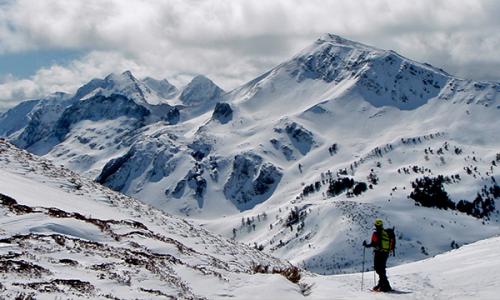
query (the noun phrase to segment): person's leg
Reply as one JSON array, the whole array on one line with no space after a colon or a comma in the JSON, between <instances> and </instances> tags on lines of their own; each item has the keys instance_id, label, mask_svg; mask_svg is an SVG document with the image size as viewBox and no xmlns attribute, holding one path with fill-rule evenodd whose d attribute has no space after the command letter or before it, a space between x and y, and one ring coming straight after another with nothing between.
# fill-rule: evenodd
<instances>
[{"instance_id":1,"label":"person's leg","mask_svg":"<svg viewBox=\"0 0 500 300\"><path fill-rule=\"evenodd\" d=\"M379 274L380 280L379 282L381 291L389 291L392 289L386 275L386 264L388 257L388 253L382 252L380 255L379 259L380 265L380 272Z\"/></svg>"},{"instance_id":2,"label":"person's leg","mask_svg":"<svg viewBox=\"0 0 500 300\"><path fill-rule=\"evenodd\" d=\"M374 255L374 269L377 274L379 278L379 280L377 284L373 289L376 290L380 289L381 285L381 279L383 275L382 274L384 271L383 264L383 260L381 257L379 252L375 250Z\"/></svg>"}]
</instances>

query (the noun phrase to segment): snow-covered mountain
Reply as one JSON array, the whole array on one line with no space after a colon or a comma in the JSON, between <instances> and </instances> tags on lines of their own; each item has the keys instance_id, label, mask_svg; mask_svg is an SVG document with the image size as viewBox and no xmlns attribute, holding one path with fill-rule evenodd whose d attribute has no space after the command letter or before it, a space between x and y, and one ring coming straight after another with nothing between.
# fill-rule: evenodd
<instances>
[{"instance_id":1,"label":"snow-covered mountain","mask_svg":"<svg viewBox=\"0 0 500 300\"><path fill-rule=\"evenodd\" d=\"M296 283L301 271L287 263L271 257L260 251L210 233L200 227L162 212L131 198L110 190L62 167L56 167L48 160L36 157L5 142L0 140L0 268L0 298L11 299L41 298L150 299L156 298L195 299L211 299L244 293L245 289L255 289L266 280L300 295L300 287ZM260 264L262 274L254 275ZM245 287L239 286L239 282L245 282Z\"/></svg>"},{"instance_id":2,"label":"snow-covered mountain","mask_svg":"<svg viewBox=\"0 0 500 300\"><path fill-rule=\"evenodd\" d=\"M289 60L229 93L224 93L208 79L198 76L186 87L166 97L168 86L135 79L129 72L92 81L71 97L50 123L41 123L53 133L40 135L36 125L31 127L33 111L30 103L24 103L1 116L0 133L15 144L60 163L113 189L135 197L164 211L188 217L229 238L260 246L263 250L320 273L346 272L359 269L361 257L351 255L370 236L372 218L381 217L398 232L398 263L420 259L496 234L500 226L495 200L499 198L500 129L500 82L475 82L454 77L437 68L405 58L394 52L379 49L327 34ZM11 121L16 111L28 111L28 117Z\"/></svg>"},{"instance_id":3,"label":"snow-covered mountain","mask_svg":"<svg viewBox=\"0 0 500 300\"><path fill-rule=\"evenodd\" d=\"M178 94L178 89L173 85L165 79L161 80L157 80L153 78L149 77L145 77L143 81L145 85L146 85L152 90L158 94L161 97L165 99L170 99L174 97Z\"/></svg>"},{"instance_id":4,"label":"snow-covered mountain","mask_svg":"<svg viewBox=\"0 0 500 300\"><path fill-rule=\"evenodd\" d=\"M75 98L82 100L88 99L96 95L109 96L113 94L117 94L124 95L133 100L139 104L144 104L157 105L164 102L161 95L168 93L166 90L171 91L169 93L176 92L175 87L170 85L168 82L156 81L152 78L148 78L143 82L135 78L130 71L126 71L121 74L111 74L102 79L94 79L77 90Z\"/></svg>"},{"instance_id":5,"label":"snow-covered mountain","mask_svg":"<svg viewBox=\"0 0 500 300\"><path fill-rule=\"evenodd\" d=\"M45 98L36 100L32 100L24 102L10 110L0 116L0 130L2 136L9 136L12 140L16 140L19 147L28 148L42 140L45 148L53 146L50 142L46 142L46 137L52 135L54 125L68 105L74 104L74 100L70 95L63 93L55 93Z\"/></svg>"},{"instance_id":6,"label":"snow-covered mountain","mask_svg":"<svg viewBox=\"0 0 500 300\"><path fill-rule=\"evenodd\" d=\"M372 284L373 272L357 273L347 275L321 276L303 271L254 249L209 233L204 229L101 186L45 159L34 156L0 139L0 297L7 299L46 299L63 298L86 299L166 299L219 299L227 297L238 299L331 299L333 294L337 298L364 299L374 296L367 290ZM500 283L498 269L500 261L497 251L500 245L500 239L496 236L429 259L388 269L388 275L392 284L401 294L396 297L407 299L496 299ZM393 299L395 294L377 294L377 299ZM351 255L363 255L359 249ZM364 288L360 289L363 276Z\"/></svg>"},{"instance_id":7,"label":"snow-covered mountain","mask_svg":"<svg viewBox=\"0 0 500 300\"><path fill-rule=\"evenodd\" d=\"M190 83L184 88L179 98L184 104L189 105L194 105L212 101L219 101L224 93L225 92L209 79L201 75L197 75L199 76L194 77Z\"/></svg>"}]
</instances>

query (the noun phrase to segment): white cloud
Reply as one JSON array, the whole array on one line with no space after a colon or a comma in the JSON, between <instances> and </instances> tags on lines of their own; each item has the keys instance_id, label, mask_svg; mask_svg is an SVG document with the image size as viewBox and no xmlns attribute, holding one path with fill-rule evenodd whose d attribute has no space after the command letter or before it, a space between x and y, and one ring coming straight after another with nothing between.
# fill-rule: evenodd
<instances>
[{"instance_id":1,"label":"white cloud","mask_svg":"<svg viewBox=\"0 0 500 300\"><path fill-rule=\"evenodd\" d=\"M75 60L66 66L54 65L47 68L39 69L32 77L25 79L19 79L12 76L7 76L0 80L0 108L8 107L19 101L19 99L31 99L47 95L56 91L73 92L84 83L95 77L102 77L116 70L121 70L130 69L140 74L145 73L145 69L133 62L124 58L120 54L109 52L93 52L78 60Z\"/></svg>"},{"instance_id":2,"label":"white cloud","mask_svg":"<svg viewBox=\"0 0 500 300\"><path fill-rule=\"evenodd\" d=\"M75 1L53 0L21 0L0 5L0 53L57 49L83 49L89 54L64 66L54 66L42 69L30 78L17 80L11 78L0 85L0 100L17 100L23 96L34 97L59 89L70 90L94 77L129 69L139 76L148 75L167 78L181 84L192 74L204 73L227 89L249 80L297 52L323 33L330 32L383 48L392 49L418 61L426 61L460 76L479 79L500 79L500 57L497 52L500 47L500 2L492 0L441 0L399 1L379 0L339 1L315 0L304 1L296 0L168 0L164 1L144 0L95 0Z\"/></svg>"}]
</instances>

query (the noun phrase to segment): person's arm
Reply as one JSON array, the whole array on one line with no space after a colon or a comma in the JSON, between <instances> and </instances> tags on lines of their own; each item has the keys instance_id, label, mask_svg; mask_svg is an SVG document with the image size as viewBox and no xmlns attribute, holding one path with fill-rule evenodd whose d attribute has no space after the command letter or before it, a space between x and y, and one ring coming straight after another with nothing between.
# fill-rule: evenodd
<instances>
[{"instance_id":1,"label":"person's arm","mask_svg":"<svg viewBox=\"0 0 500 300\"><path fill-rule=\"evenodd\" d=\"M366 241L363 241L363 246L368 248L371 247L376 247L376 246L378 243L378 234L377 236L376 232L373 232L371 239L371 241L369 245Z\"/></svg>"}]
</instances>

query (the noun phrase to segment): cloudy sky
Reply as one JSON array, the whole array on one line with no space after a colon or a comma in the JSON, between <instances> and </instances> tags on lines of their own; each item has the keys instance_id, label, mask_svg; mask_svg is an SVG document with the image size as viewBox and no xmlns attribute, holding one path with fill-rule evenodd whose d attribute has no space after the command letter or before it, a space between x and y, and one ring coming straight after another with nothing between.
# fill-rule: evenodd
<instances>
[{"instance_id":1,"label":"cloudy sky","mask_svg":"<svg viewBox=\"0 0 500 300\"><path fill-rule=\"evenodd\" d=\"M84 0L80 1L54 0L0 0L0 111L22 99L39 97L55 91L74 92L80 85L95 77L102 77L109 73L130 70L139 78L146 76L166 78L180 87L197 74L205 74L225 89L229 90L255 77L304 48L322 34L329 32L381 48L394 50L412 59L433 64L461 77L475 79L500 81L500 0L421 0L417 1L387 0L251 0Z\"/></svg>"}]
</instances>

